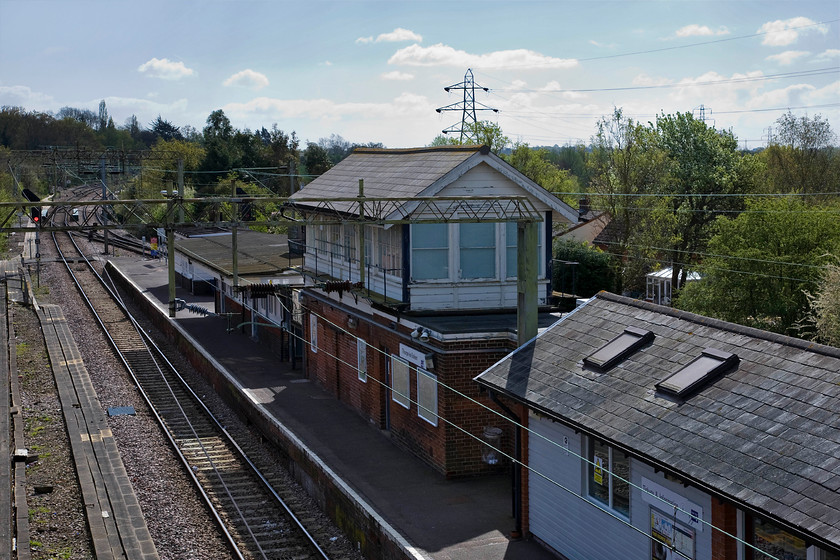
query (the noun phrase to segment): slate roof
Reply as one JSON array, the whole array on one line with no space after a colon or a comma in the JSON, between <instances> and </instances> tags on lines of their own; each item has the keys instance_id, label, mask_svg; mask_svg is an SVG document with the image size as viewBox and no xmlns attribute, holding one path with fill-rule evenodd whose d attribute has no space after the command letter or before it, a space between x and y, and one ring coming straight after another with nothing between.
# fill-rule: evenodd
<instances>
[{"instance_id":1,"label":"slate roof","mask_svg":"<svg viewBox=\"0 0 840 560\"><path fill-rule=\"evenodd\" d=\"M346 198L358 196L358 179L364 179L364 194L370 198L405 198L433 196L446 186L475 166L483 162L495 168L528 190L572 223L577 223L577 212L495 155L485 146L467 145L401 149L356 148L349 156L291 196L290 200ZM349 211L351 203L338 202L332 205L337 211Z\"/></svg>"},{"instance_id":2,"label":"slate roof","mask_svg":"<svg viewBox=\"0 0 840 560\"><path fill-rule=\"evenodd\" d=\"M838 547L840 538L840 350L602 292L530 342L477 377L477 381L572 426L599 437L656 466L664 467L698 486ZM656 393L653 386L710 347L739 355L739 366L680 403ZM584 368L581 360L621 333L628 326L650 330L657 336L651 344L604 374Z\"/></svg>"}]
</instances>

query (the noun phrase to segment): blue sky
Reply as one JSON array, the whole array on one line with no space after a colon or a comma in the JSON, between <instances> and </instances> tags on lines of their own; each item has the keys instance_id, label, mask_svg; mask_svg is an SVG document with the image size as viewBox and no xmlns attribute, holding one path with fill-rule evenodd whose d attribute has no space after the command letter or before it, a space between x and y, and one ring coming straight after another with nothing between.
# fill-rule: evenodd
<instances>
[{"instance_id":1,"label":"blue sky","mask_svg":"<svg viewBox=\"0 0 840 560\"><path fill-rule=\"evenodd\" d=\"M820 115L840 134L840 2L830 1L542 1L520 0L381 1L155 0L0 0L0 104L54 112L65 106L96 110L103 98L117 126L133 114L146 126L159 115L177 126L189 125L201 130L210 112L222 108L237 129L277 126L307 142L337 134L352 142L381 142L388 147L422 146L462 118L459 112L436 113L435 109L462 101L462 91L447 93L443 87L460 83L471 68L477 85L490 89L476 92L475 101L500 112L478 112L478 118L495 121L512 140L540 146L590 141L598 119L617 107L641 122L653 121L657 113L698 112L702 105L710 125L731 130L749 149L765 144L769 127L789 107L795 114Z\"/></svg>"}]
</instances>

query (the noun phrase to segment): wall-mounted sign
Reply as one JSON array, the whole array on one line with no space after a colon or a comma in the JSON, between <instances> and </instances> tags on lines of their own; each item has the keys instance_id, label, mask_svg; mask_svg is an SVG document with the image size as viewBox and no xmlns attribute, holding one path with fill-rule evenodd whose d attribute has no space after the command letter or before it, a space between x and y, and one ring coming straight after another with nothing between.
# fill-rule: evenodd
<instances>
[{"instance_id":1,"label":"wall-mounted sign","mask_svg":"<svg viewBox=\"0 0 840 560\"><path fill-rule=\"evenodd\" d=\"M669 509L668 505L677 507L676 515L676 519L690 527L702 532L704 527L701 521L703 518L703 511L702 507L682 496L649 479L642 477L641 485L643 490L642 497L644 501L664 511Z\"/></svg>"},{"instance_id":2,"label":"wall-mounted sign","mask_svg":"<svg viewBox=\"0 0 840 560\"><path fill-rule=\"evenodd\" d=\"M399 356L410 363L423 369L427 369L427 353L415 349L400 343L399 350Z\"/></svg>"},{"instance_id":3,"label":"wall-mounted sign","mask_svg":"<svg viewBox=\"0 0 840 560\"><path fill-rule=\"evenodd\" d=\"M594 462L594 472L593 479L594 477L594 482L600 485L604 485L603 478L603 462L602 457L596 456Z\"/></svg>"}]
</instances>

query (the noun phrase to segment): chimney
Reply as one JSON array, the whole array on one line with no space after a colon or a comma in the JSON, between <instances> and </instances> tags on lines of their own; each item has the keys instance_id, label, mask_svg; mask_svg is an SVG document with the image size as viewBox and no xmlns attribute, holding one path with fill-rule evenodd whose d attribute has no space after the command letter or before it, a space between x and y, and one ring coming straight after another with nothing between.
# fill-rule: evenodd
<instances>
[{"instance_id":1,"label":"chimney","mask_svg":"<svg viewBox=\"0 0 840 560\"><path fill-rule=\"evenodd\" d=\"M588 197L583 197L579 199L579 217L581 218L590 211L590 203Z\"/></svg>"}]
</instances>

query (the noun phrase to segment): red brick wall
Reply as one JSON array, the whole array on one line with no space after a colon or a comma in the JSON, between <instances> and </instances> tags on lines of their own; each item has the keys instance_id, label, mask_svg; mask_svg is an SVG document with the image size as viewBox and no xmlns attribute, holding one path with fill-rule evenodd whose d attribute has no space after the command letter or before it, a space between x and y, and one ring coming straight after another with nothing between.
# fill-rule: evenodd
<instances>
[{"instance_id":1,"label":"red brick wall","mask_svg":"<svg viewBox=\"0 0 840 560\"><path fill-rule=\"evenodd\" d=\"M737 535L737 509L732 505L716 498L712 498L712 525L721 529L732 535ZM728 560L737 558L737 544L735 539L717 530L713 530L712 535L712 560Z\"/></svg>"},{"instance_id":2,"label":"red brick wall","mask_svg":"<svg viewBox=\"0 0 840 560\"><path fill-rule=\"evenodd\" d=\"M529 477L530 471L526 468L520 466L521 472L521 497L522 535L527 537L530 533L529 516ZM521 460L523 464L529 465L529 431L523 428L521 438ZM529 428L529 418L527 406L519 405L514 410L518 413L522 424L525 428Z\"/></svg>"},{"instance_id":3,"label":"red brick wall","mask_svg":"<svg viewBox=\"0 0 840 560\"><path fill-rule=\"evenodd\" d=\"M444 344L431 340L425 345L410 337L409 329L401 324L389 324L377 318L358 315L352 307L308 297L306 308L318 316L318 352L314 353L306 346L307 375L340 400L353 408L379 428L385 428L386 406L389 414L391 436L400 445L421 458L447 477L461 477L509 469L507 462L492 467L481 462L481 442L471 436L481 436L486 426L503 428L502 449L512 455L513 429L503 417L497 416L466 398L470 398L497 411L486 393L479 393L479 387L472 379L512 350L514 344L505 340L482 340ZM421 351L434 354L435 366L432 371L438 378L438 426L433 425L418 415L416 371L412 368L410 376L410 409L390 400L386 385L389 358L379 350L399 356L400 343ZM358 380L356 338L342 329L362 338L369 344L367 354L368 382ZM311 341L308 315L304 321L305 339ZM347 327L350 316L358 320L355 328Z\"/></svg>"}]
</instances>

